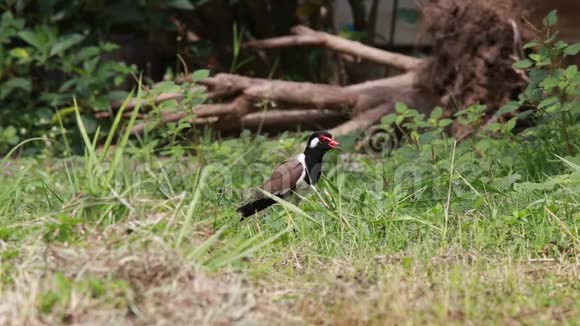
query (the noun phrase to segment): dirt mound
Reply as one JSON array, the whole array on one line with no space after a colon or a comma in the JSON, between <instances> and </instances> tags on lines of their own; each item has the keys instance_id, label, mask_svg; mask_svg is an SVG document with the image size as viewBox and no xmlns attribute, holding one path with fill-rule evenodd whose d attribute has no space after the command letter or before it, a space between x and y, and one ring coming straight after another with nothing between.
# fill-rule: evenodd
<instances>
[{"instance_id":1,"label":"dirt mound","mask_svg":"<svg viewBox=\"0 0 580 326\"><path fill-rule=\"evenodd\" d=\"M433 56L420 75L420 83L440 99L439 104L445 108L448 115L475 103L486 104L489 113L493 112L504 104L526 85L521 73L511 67L520 53L521 39L527 39L529 34L519 23L524 11L517 5L517 1L501 0L433 0L424 6L425 27L433 39Z\"/></svg>"}]
</instances>

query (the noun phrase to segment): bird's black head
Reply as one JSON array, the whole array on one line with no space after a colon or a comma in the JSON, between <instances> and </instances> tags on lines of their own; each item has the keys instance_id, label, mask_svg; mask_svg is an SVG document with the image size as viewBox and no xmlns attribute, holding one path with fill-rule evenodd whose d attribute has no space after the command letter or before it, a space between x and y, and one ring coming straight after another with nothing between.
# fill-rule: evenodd
<instances>
[{"instance_id":1,"label":"bird's black head","mask_svg":"<svg viewBox=\"0 0 580 326\"><path fill-rule=\"evenodd\" d=\"M326 131L320 131L312 133L309 138L306 146L305 153L310 152L317 152L324 153L331 149L337 149L341 145L337 141L333 139L332 135Z\"/></svg>"}]
</instances>

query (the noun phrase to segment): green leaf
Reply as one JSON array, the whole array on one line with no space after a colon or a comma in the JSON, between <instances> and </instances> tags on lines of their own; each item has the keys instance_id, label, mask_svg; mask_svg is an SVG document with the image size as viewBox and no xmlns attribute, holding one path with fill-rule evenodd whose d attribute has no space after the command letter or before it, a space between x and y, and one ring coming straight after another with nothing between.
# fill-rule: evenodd
<instances>
[{"instance_id":1,"label":"green leaf","mask_svg":"<svg viewBox=\"0 0 580 326\"><path fill-rule=\"evenodd\" d=\"M542 60L542 56L541 55L536 53L533 53L529 55L529 56L533 61L538 62Z\"/></svg>"},{"instance_id":2,"label":"green leaf","mask_svg":"<svg viewBox=\"0 0 580 326\"><path fill-rule=\"evenodd\" d=\"M92 108L93 110L100 111L105 111L110 109L110 102L106 97L102 96L97 96L93 98L91 98L88 102L88 103Z\"/></svg>"},{"instance_id":3,"label":"green leaf","mask_svg":"<svg viewBox=\"0 0 580 326\"><path fill-rule=\"evenodd\" d=\"M534 41L527 43L523 46L523 49L526 49L536 47L540 45L538 42Z\"/></svg>"},{"instance_id":4,"label":"green leaf","mask_svg":"<svg viewBox=\"0 0 580 326\"><path fill-rule=\"evenodd\" d=\"M530 60L528 59L524 59L519 61L518 61L513 64L513 67L517 69L526 69L532 66L533 64L534 63Z\"/></svg>"},{"instance_id":5,"label":"green leaf","mask_svg":"<svg viewBox=\"0 0 580 326\"><path fill-rule=\"evenodd\" d=\"M443 113L443 109L441 107L437 106L438 107L435 107L431 113L430 117L433 119L438 120L442 117Z\"/></svg>"},{"instance_id":6,"label":"green leaf","mask_svg":"<svg viewBox=\"0 0 580 326\"><path fill-rule=\"evenodd\" d=\"M450 119L443 119L439 121L438 126L442 128L446 127L452 124L453 121Z\"/></svg>"},{"instance_id":7,"label":"green leaf","mask_svg":"<svg viewBox=\"0 0 580 326\"><path fill-rule=\"evenodd\" d=\"M12 126L8 126L4 129L3 130L0 126L0 142L5 142L11 145L14 145L18 143L20 139L18 137L16 128Z\"/></svg>"},{"instance_id":8,"label":"green leaf","mask_svg":"<svg viewBox=\"0 0 580 326\"><path fill-rule=\"evenodd\" d=\"M186 102L189 107L194 108L195 108L202 104L206 101L207 97L207 96L203 95L205 96L198 96L190 99Z\"/></svg>"},{"instance_id":9,"label":"green leaf","mask_svg":"<svg viewBox=\"0 0 580 326\"><path fill-rule=\"evenodd\" d=\"M540 82L546 78L549 74L545 69L534 69L529 72L530 78L530 80L532 84L536 84Z\"/></svg>"},{"instance_id":10,"label":"green leaf","mask_svg":"<svg viewBox=\"0 0 580 326\"><path fill-rule=\"evenodd\" d=\"M9 51L9 54L13 57L21 59L28 58L29 58L29 54L27 50L25 48L17 47L19 48L14 48Z\"/></svg>"},{"instance_id":11,"label":"green leaf","mask_svg":"<svg viewBox=\"0 0 580 326\"><path fill-rule=\"evenodd\" d=\"M578 67L575 65L570 65L572 66L568 66L565 72L565 75L568 80L572 80L576 75L578 70Z\"/></svg>"},{"instance_id":12,"label":"green leaf","mask_svg":"<svg viewBox=\"0 0 580 326\"><path fill-rule=\"evenodd\" d=\"M173 99L174 100L165 101L160 104L159 107L158 107L161 112L174 112L178 110L179 106L178 102L177 101Z\"/></svg>"},{"instance_id":13,"label":"green leaf","mask_svg":"<svg viewBox=\"0 0 580 326\"><path fill-rule=\"evenodd\" d=\"M497 122L490 123L487 129L492 132L499 132L497 131L501 130L501 124Z\"/></svg>"},{"instance_id":14,"label":"green leaf","mask_svg":"<svg viewBox=\"0 0 580 326\"><path fill-rule=\"evenodd\" d=\"M199 81L208 78L210 74L209 70L205 69L201 69L192 73L191 78L194 83Z\"/></svg>"},{"instance_id":15,"label":"green leaf","mask_svg":"<svg viewBox=\"0 0 580 326\"><path fill-rule=\"evenodd\" d=\"M406 104L401 102L397 102L395 107L397 112L401 114L403 114L407 112L409 110Z\"/></svg>"},{"instance_id":16,"label":"green leaf","mask_svg":"<svg viewBox=\"0 0 580 326\"><path fill-rule=\"evenodd\" d=\"M392 113L385 116L381 119L381 123L384 124L389 125L393 124L396 120L397 119L397 115Z\"/></svg>"},{"instance_id":17,"label":"green leaf","mask_svg":"<svg viewBox=\"0 0 580 326\"><path fill-rule=\"evenodd\" d=\"M556 24L558 19L557 16L557 10L552 10L543 20L543 22L544 26L548 27L552 26Z\"/></svg>"},{"instance_id":18,"label":"green leaf","mask_svg":"<svg viewBox=\"0 0 580 326\"><path fill-rule=\"evenodd\" d=\"M59 41L53 45L50 52L50 56L51 56L62 53L68 49L84 40L84 36L80 34L73 34L71 35L66 37Z\"/></svg>"},{"instance_id":19,"label":"green leaf","mask_svg":"<svg viewBox=\"0 0 580 326\"><path fill-rule=\"evenodd\" d=\"M552 96L543 100L538 104L538 108L541 109L555 104L560 101L559 100L557 96Z\"/></svg>"},{"instance_id":20,"label":"green leaf","mask_svg":"<svg viewBox=\"0 0 580 326\"><path fill-rule=\"evenodd\" d=\"M516 126L518 117L515 117L511 119L506 123L505 128L506 131L511 131Z\"/></svg>"},{"instance_id":21,"label":"green leaf","mask_svg":"<svg viewBox=\"0 0 580 326\"><path fill-rule=\"evenodd\" d=\"M551 65L552 62L550 58L548 58L546 59L536 63L536 66L541 67L543 67Z\"/></svg>"},{"instance_id":22,"label":"green leaf","mask_svg":"<svg viewBox=\"0 0 580 326\"><path fill-rule=\"evenodd\" d=\"M192 10L196 8L191 4L191 2L187 0L186 0L171 0L166 4L171 8L172 8L184 10Z\"/></svg>"},{"instance_id":23,"label":"green leaf","mask_svg":"<svg viewBox=\"0 0 580 326\"><path fill-rule=\"evenodd\" d=\"M0 85L0 99L4 99L9 95L15 90L19 89L27 92L31 92L31 80L26 78L13 78L1 84Z\"/></svg>"},{"instance_id":24,"label":"green leaf","mask_svg":"<svg viewBox=\"0 0 580 326\"><path fill-rule=\"evenodd\" d=\"M74 78L73 78L61 84L60 89L59 87L59 92L65 92L72 89L78 82L78 79Z\"/></svg>"},{"instance_id":25,"label":"green leaf","mask_svg":"<svg viewBox=\"0 0 580 326\"><path fill-rule=\"evenodd\" d=\"M556 185L558 185L557 181L552 180L548 180L548 181L541 183L525 182L517 184L514 184L514 188L517 192L528 191L540 191L549 190L553 189Z\"/></svg>"},{"instance_id":26,"label":"green leaf","mask_svg":"<svg viewBox=\"0 0 580 326\"><path fill-rule=\"evenodd\" d=\"M569 44L564 41L560 40L558 40L554 45L555 48L559 50L561 50L567 47L568 45Z\"/></svg>"},{"instance_id":27,"label":"green leaf","mask_svg":"<svg viewBox=\"0 0 580 326\"><path fill-rule=\"evenodd\" d=\"M91 46L87 47L84 47L77 52L75 54L76 59L80 61L83 61L94 57L100 54L101 50L99 47L95 46Z\"/></svg>"},{"instance_id":28,"label":"green leaf","mask_svg":"<svg viewBox=\"0 0 580 326\"><path fill-rule=\"evenodd\" d=\"M512 101L510 102L509 102L500 108L496 113L496 115L502 115L507 113L512 112L520 108L520 103L516 101Z\"/></svg>"},{"instance_id":29,"label":"green leaf","mask_svg":"<svg viewBox=\"0 0 580 326\"><path fill-rule=\"evenodd\" d=\"M547 90L550 90L558 85L559 81L560 80L552 76L549 76L540 83L543 88Z\"/></svg>"},{"instance_id":30,"label":"green leaf","mask_svg":"<svg viewBox=\"0 0 580 326\"><path fill-rule=\"evenodd\" d=\"M117 44L109 42L105 42L107 43L102 43L101 46L102 51L107 52L111 52L116 50L120 48Z\"/></svg>"},{"instance_id":31,"label":"green leaf","mask_svg":"<svg viewBox=\"0 0 580 326\"><path fill-rule=\"evenodd\" d=\"M562 105L560 101L557 101L546 107L545 111L548 112L552 112L559 111L561 109Z\"/></svg>"},{"instance_id":32,"label":"green leaf","mask_svg":"<svg viewBox=\"0 0 580 326\"><path fill-rule=\"evenodd\" d=\"M27 30L19 32L18 36L27 43L38 49L42 49L43 47L43 43L40 38L39 38L37 33Z\"/></svg>"},{"instance_id":33,"label":"green leaf","mask_svg":"<svg viewBox=\"0 0 580 326\"><path fill-rule=\"evenodd\" d=\"M400 124L405 120L405 116L401 115L399 115L397 116L396 117L395 123L398 125L402 125Z\"/></svg>"},{"instance_id":34,"label":"green leaf","mask_svg":"<svg viewBox=\"0 0 580 326\"><path fill-rule=\"evenodd\" d=\"M176 93L181 91L181 87L173 82L174 81L164 81L154 86L151 93L155 95L155 96L164 93Z\"/></svg>"},{"instance_id":35,"label":"green leaf","mask_svg":"<svg viewBox=\"0 0 580 326\"><path fill-rule=\"evenodd\" d=\"M567 55L572 56L577 55L580 51L580 42L568 46L564 51L564 54Z\"/></svg>"},{"instance_id":36,"label":"green leaf","mask_svg":"<svg viewBox=\"0 0 580 326\"><path fill-rule=\"evenodd\" d=\"M525 119L533 114L534 114L535 111L531 109L530 110L526 110L522 112L517 114L516 117L518 119Z\"/></svg>"},{"instance_id":37,"label":"green leaf","mask_svg":"<svg viewBox=\"0 0 580 326\"><path fill-rule=\"evenodd\" d=\"M101 58L97 56L89 60L83 62L83 68L86 74L90 74L94 72L96 72L95 71L100 59Z\"/></svg>"},{"instance_id":38,"label":"green leaf","mask_svg":"<svg viewBox=\"0 0 580 326\"><path fill-rule=\"evenodd\" d=\"M521 175L517 173L516 173L504 177L499 179L497 179L492 182L492 186L502 190L509 190L518 180L522 179Z\"/></svg>"}]
</instances>

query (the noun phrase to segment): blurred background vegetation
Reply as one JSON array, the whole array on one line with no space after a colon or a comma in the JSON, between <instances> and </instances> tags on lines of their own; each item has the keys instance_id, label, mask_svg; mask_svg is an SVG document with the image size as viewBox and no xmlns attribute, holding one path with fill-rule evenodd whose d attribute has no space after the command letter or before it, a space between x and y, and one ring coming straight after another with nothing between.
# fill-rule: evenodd
<instances>
[{"instance_id":1,"label":"blurred background vegetation","mask_svg":"<svg viewBox=\"0 0 580 326\"><path fill-rule=\"evenodd\" d=\"M253 1L223 0L42 0L0 0L0 153L4 153L22 140L34 137L58 138L62 133L59 120L67 127L72 121L72 99L76 97L89 133L96 131L95 112L111 110L111 105L124 99L140 77L150 86L160 80L173 80L186 69L208 68L212 73L237 72L245 75L337 84L345 84L383 77L390 74L387 68L365 63L357 63L356 69L348 66L341 72L328 59L328 51L302 48L278 50L266 53L245 51L240 42L287 34L293 25L302 24L376 46L414 55L429 53L429 37L420 30L421 21L420 2L406 1L323 0ZM25 150L35 154L47 147L43 146L27 146ZM77 131L66 128L66 132L73 141L80 138ZM564 24L567 30L574 30L564 12ZM104 121L101 125L105 134L108 127ZM539 12L543 15L548 8L540 8Z\"/></svg>"},{"instance_id":2,"label":"blurred background vegetation","mask_svg":"<svg viewBox=\"0 0 580 326\"><path fill-rule=\"evenodd\" d=\"M243 71L247 75L276 76L288 79L326 82L337 77L324 64L324 56L317 50L292 49L277 52L274 59L241 53L239 41L263 38L285 34L296 23L305 23L315 28L337 32L333 13L321 11L323 4L332 9L332 1L320 0L310 1L162 0L129 0L109 1L63 0L0 0L0 37L0 153L4 153L18 142L31 137L57 137L61 132L58 122L61 118L66 126L70 122L72 99L76 97L90 133L96 129L93 112L111 110L111 103L124 99L141 74L145 85L164 79L172 79L184 70L179 55L189 69L208 68L213 72ZM373 33L366 18L364 1L349 1L355 18L354 24L343 24L342 33L348 37L368 40L365 33L368 29ZM36 153L43 147L27 146L27 150ZM407 15L412 19L418 15L406 9ZM71 130L73 140L81 138Z\"/></svg>"}]
</instances>

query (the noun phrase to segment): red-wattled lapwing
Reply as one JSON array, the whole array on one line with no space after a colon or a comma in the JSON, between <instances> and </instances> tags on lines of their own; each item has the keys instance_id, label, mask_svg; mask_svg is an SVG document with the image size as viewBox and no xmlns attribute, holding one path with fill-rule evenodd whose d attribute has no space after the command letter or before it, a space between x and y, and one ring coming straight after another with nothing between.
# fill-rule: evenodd
<instances>
[{"instance_id":1,"label":"red-wattled lapwing","mask_svg":"<svg viewBox=\"0 0 580 326\"><path fill-rule=\"evenodd\" d=\"M285 161L274 170L270 178L263 183L259 188L268 192L281 198L286 198L290 196L294 193L303 193L318 181L322 172L322 163L324 154L331 149L335 149L340 145L337 141L333 139L331 134L325 131L320 131L312 134L309 138L304 152L292 158ZM256 191L249 203L248 203L236 209L241 213L242 219L250 216L276 203L274 199L267 197L262 191Z\"/></svg>"}]
</instances>

